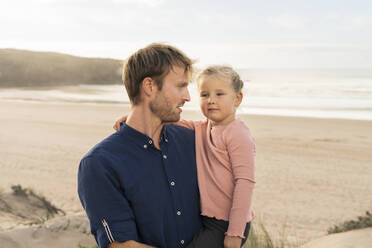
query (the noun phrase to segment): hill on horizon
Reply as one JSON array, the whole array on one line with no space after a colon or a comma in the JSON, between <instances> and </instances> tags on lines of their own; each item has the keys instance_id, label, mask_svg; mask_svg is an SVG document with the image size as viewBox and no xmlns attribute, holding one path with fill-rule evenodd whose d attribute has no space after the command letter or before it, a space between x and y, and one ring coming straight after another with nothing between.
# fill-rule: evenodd
<instances>
[{"instance_id":1,"label":"hill on horizon","mask_svg":"<svg viewBox=\"0 0 372 248\"><path fill-rule=\"evenodd\" d=\"M93 58L87 58L52 52L41 52L13 49L0 49L0 87L21 87L44 86L57 86L68 85L91 84L121 84L122 61L113 59Z\"/></svg>"}]
</instances>

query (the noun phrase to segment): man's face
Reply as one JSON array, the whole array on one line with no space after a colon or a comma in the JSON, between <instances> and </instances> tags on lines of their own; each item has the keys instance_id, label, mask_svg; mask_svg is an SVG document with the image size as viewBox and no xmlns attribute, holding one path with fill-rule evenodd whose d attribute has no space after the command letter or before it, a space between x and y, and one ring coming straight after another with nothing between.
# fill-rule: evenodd
<instances>
[{"instance_id":1,"label":"man's face","mask_svg":"<svg viewBox=\"0 0 372 248\"><path fill-rule=\"evenodd\" d=\"M156 96L150 103L150 110L163 122L174 122L179 121L182 110L181 108L186 101L190 101L190 97L188 89L188 83L189 79L187 74L185 72L183 67L173 66L173 69L167 74L163 80L163 86L161 90L157 92Z\"/></svg>"}]
</instances>

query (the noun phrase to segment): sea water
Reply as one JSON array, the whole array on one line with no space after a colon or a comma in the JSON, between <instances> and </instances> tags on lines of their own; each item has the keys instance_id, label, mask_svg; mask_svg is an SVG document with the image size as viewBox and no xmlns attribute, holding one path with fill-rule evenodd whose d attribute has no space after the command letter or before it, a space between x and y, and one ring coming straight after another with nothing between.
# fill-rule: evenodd
<instances>
[{"instance_id":1,"label":"sea water","mask_svg":"<svg viewBox=\"0 0 372 248\"><path fill-rule=\"evenodd\" d=\"M372 120L372 69L239 69L239 73L244 82L243 92L244 96L242 103L237 113L246 114L271 115L350 119ZM0 88L0 99L5 100L63 102L77 102L89 104L129 104L129 100L123 85L84 85L41 88ZM189 87L191 102L185 104L184 109L199 110L199 94L195 83L191 83Z\"/></svg>"}]
</instances>

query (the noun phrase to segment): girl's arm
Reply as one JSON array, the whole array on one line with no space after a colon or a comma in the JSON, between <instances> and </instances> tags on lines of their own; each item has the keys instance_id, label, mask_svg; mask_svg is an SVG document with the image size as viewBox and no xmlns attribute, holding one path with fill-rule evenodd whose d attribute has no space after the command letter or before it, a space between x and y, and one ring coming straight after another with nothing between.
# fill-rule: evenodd
<instances>
[{"instance_id":1,"label":"girl's arm","mask_svg":"<svg viewBox=\"0 0 372 248\"><path fill-rule=\"evenodd\" d=\"M120 124L126 122L127 116L128 115L126 115L122 117L116 121L113 127L113 129L116 129L114 130L118 131L120 127Z\"/></svg>"},{"instance_id":2,"label":"girl's arm","mask_svg":"<svg viewBox=\"0 0 372 248\"><path fill-rule=\"evenodd\" d=\"M166 124L180 126L193 130L195 130L195 125L196 121L181 120L177 122L168 123ZM113 127L116 131L118 131L120 127L121 123L122 123L126 122L127 116L127 114L116 121Z\"/></svg>"},{"instance_id":3,"label":"girl's arm","mask_svg":"<svg viewBox=\"0 0 372 248\"><path fill-rule=\"evenodd\" d=\"M226 234L229 236L236 236L244 238L244 232L248 215L251 210L251 206L253 191L255 180L254 172L255 172L254 160L255 154L255 144L248 128L240 120L223 132L232 167L235 184L233 195L232 204L229 217L229 226Z\"/></svg>"},{"instance_id":4,"label":"girl's arm","mask_svg":"<svg viewBox=\"0 0 372 248\"><path fill-rule=\"evenodd\" d=\"M186 120L181 119L181 120L177 122L169 123L167 124L173 125L180 126L193 130L195 130L195 125L196 121L192 121Z\"/></svg>"}]
</instances>

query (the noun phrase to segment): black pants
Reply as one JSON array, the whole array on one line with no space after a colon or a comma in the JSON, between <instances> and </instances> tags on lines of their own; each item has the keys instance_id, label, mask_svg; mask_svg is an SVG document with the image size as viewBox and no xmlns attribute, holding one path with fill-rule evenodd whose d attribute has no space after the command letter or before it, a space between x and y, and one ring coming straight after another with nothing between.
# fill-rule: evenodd
<instances>
[{"instance_id":1,"label":"black pants","mask_svg":"<svg viewBox=\"0 0 372 248\"><path fill-rule=\"evenodd\" d=\"M202 227L201 231L197 234L191 242L186 248L224 248L224 244L225 232L227 231L229 223L227 221L219 220L210 217L202 216ZM247 237L243 239L241 245L242 247L248 237L250 228L250 223L248 222L245 229L244 236Z\"/></svg>"}]
</instances>

